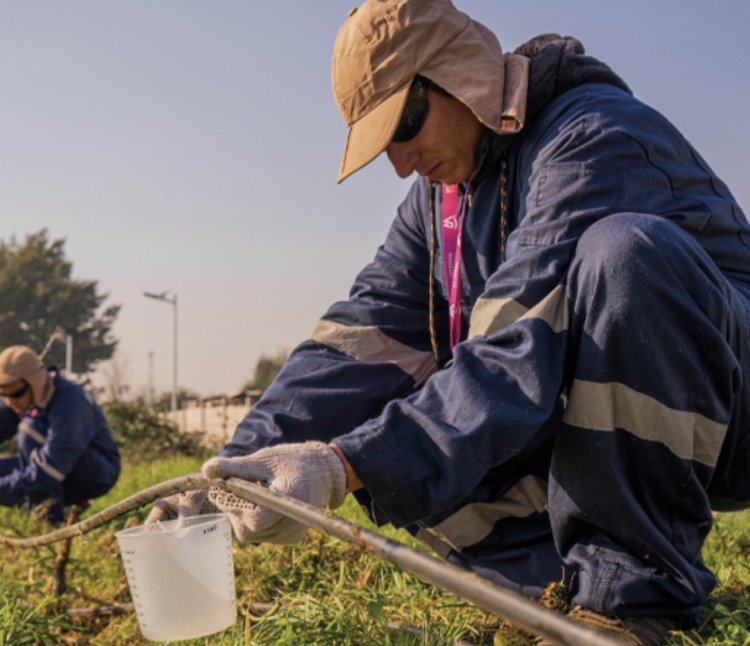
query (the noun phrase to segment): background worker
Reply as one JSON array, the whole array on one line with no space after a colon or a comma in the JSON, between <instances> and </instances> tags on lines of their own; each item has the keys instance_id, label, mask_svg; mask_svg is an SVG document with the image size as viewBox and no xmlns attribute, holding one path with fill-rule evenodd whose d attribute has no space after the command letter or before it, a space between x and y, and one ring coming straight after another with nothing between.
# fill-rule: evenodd
<instances>
[{"instance_id":1,"label":"background worker","mask_svg":"<svg viewBox=\"0 0 750 646\"><path fill-rule=\"evenodd\" d=\"M341 504L345 490L354 491L376 522L404 526L448 560L513 589L535 596L564 572L578 620L604 627L639 644L662 643L669 629L692 624L716 580L699 555L715 508L750 505L750 226L728 189L670 122L634 97L625 82L574 39L547 33L504 55L494 34L444 0L370 0L352 12L338 34L333 57L333 93L349 129L339 182L385 151L399 177L418 174L374 260L357 276L348 300L332 305L307 341L300 345L220 454L202 466L206 476L249 479L320 506ZM305 534L304 526L220 491L193 492L159 501L150 520L217 509L228 512L242 541L294 542Z\"/></svg>"},{"instance_id":2,"label":"background worker","mask_svg":"<svg viewBox=\"0 0 750 646\"><path fill-rule=\"evenodd\" d=\"M66 505L84 503L90 499L104 495L117 481L120 471L119 452L102 412L89 393L78 385L64 378L54 369L47 369L34 351L23 345L7 347L0 355L0 440L17 436L18 455L0 459L0 505L12 505L50 503L47 518L54 522L63 520Z\"/></svg>"}]
</instances>

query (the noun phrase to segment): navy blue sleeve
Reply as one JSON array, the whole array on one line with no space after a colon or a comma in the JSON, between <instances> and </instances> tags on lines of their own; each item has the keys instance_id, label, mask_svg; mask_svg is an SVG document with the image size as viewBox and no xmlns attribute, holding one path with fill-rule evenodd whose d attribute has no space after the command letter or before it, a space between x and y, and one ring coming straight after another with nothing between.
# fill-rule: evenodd
<instances>
[{"instance_id":1,"label":"navy blue sleeve","mask_svg":"<svg viewBox=\"0 0 750 646\"><path fill-rule=\"evenodd\" d=\"M20 419L17 413L0 401L0 442L4 441L13 437L17 431Z\"/></svg>"}]
</instances>

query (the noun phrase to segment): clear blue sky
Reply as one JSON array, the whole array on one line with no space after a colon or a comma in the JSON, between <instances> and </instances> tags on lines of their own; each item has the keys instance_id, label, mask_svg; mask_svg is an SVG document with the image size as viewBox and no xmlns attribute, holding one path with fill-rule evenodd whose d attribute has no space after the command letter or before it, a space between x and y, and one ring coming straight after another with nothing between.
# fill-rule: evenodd
<instances>
[{"instance_id":1,"label":"clear blue sky","mask_svg":"<svg viewBox=\"0 0 750 646\"><path fill-rule=\"evenodd\" d=\"M111 303L123 304L115 332L120 341L119 360L136 394L148 384L148 352L153 352L156 390L171 388L171 308L142 296L143 291L173 290L179 294L179 384L206 395L235 389L248 377L259 355L292 347L305 338L331 301L345 298L354 275L372 257L411 181L398 179L382 158L339 186L335 182L345 129L331 97L330 56L337 29L355 2L351 0L30 0L1 3L0 25L0 208L3 239L47 228L53 238L64 237L76 277L97 280ZM631 86L638 96L670 117L726 182L746 211L750 213L750 131L746 116L750 99L747 34L750 6L748 0L631 0L623 2L596 0L540 0L512 3L501 0L456 0L456 5L494 30L507 51L539 32L554 31L578 36L591 54L609 63Z\"/></svg>"}]
</instances>

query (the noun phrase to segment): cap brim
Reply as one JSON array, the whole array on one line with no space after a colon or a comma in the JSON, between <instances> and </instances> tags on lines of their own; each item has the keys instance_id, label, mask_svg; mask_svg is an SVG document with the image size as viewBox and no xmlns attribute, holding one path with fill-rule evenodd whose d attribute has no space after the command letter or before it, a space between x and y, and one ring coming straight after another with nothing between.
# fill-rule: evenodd
<instances>
[{"instance_id":1,"label":"cap brim","mask_svg":"<svg viewBox=\"0 0 750 646\"><path fill-rule=\"evenodd\" d=\"M398 90L357 121L350 126L340 167L337 182L339 183L375 159L389 144L395 132L405 105L411 83L407 83L404 87Z\"/></svg>"}]
</instances>

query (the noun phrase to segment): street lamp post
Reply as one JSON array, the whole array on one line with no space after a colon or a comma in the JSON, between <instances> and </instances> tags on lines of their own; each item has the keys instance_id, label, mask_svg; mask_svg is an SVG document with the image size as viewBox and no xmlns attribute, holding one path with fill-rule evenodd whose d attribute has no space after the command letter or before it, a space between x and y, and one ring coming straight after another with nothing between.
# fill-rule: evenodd
<instances>
[{"instance_id":1,"label":"street lamp post","mask_svg":"<svg viewBox=\"0 0 750 646\"><path fill-rule=\"evenodd\" d=\"M148 402L150 406L154 405L155 398L154 381L153 369L154 359L154 351L148 351Z\"/></svg>"},{"instance_id":2,"label":"street lamp post","mask_svg":"<svg viewBox=\"0 0 750 646\"><path fill-rule=\"evenodd\" d=\"M69 380L72 376L73 347L73 338L69 333L64 335L66 347L65 370L65 375Z\"/></svg>"},{"instance_id":3,"label":"street lamp post","mask_svg":"<svg viewBox=\"0 0 750 646\"><path fill-rule=\"evenodd\" d=\"M171 304L173 308L173 325L172 374L171 410L173 415L173 421L176 422L178 378L178 354L177 350L178 326L178 318L177 309L178 301L177 294L172 291L165 291L159 294L144 291L143 296Z\"/></svg>"}]
</instances>

